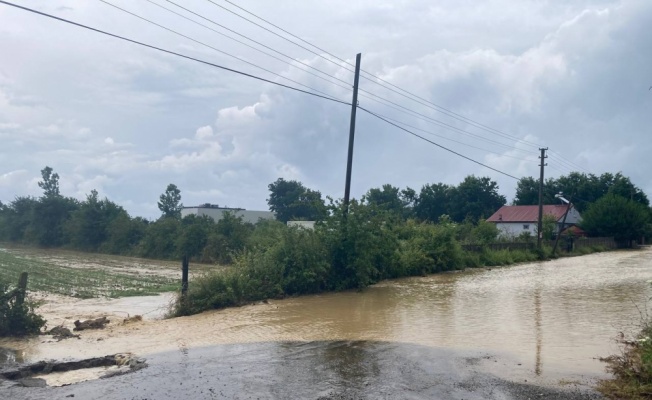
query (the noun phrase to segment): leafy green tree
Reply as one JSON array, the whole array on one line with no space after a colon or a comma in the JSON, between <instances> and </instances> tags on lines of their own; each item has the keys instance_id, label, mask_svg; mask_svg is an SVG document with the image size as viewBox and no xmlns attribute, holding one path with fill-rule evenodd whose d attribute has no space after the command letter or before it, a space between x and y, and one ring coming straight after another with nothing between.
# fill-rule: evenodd
<instances>
[{"instance_id":1,"label":"leafy green tree","mask_svg":"<svg viewBox=\"0 0 652 400\"><path fill-rule=\"evenodd\" d=\"M21 242L26 240L25 234L33 218L33 211L37 203L36 199L32 197L18 197L13 201L5 206L2 212L3 217L0 226L0 239L15 242Z\"/></svg>"},{"instance_id":2,"label":"leafy green tree","mask_svg":"<svg viewBox=\"0 0 652 400\"><path fill-rule=\"evenodd\" d=\"M97 251L103 243L107 240L109 233L108 229L112 221L122 216L123 217L129 218L127 212L120 206L106 199L100 200L96 190L92 190L84 202L80 204L78 209L72 212L70 220L66 224L66 229L71 245L76 248L87 251Z\"/></svg>"},{"instance_id":3,"label":"leafy green tree","mask_svg":"<svg viewBox=\"0 0 652 400\"><path fill-rule=\"evenodd\" d=\"M321 193L304 187L302 183L294 180L288 181L280 177L278 180L268 185L270 196L267 200L270 210L275 213L278 220L284 223L291 220L314 220L318 221L324 219L327 211Z\"/></svg>"},{"instance_id":4,"label":"leafy green tree","mask_svg":"<svg viewBox=\"0 0 652 400\"><path fill-rule=\"evenodd\" d=\"M612 236L617 240L632 240L637 239L645 234L650 218L650 213L648 208L637 202L612 193L609 193L601 198L589 207L589 208L582 216L581 227L593 236Z\"/></svg>"},{"instance_id":5,"label":"leafy green tree","mask_svg":"<svg viewBox=\"0 0 652 400\"><path fill-rule=\"evenodd\" d=\"M168 259L175 258L178 254L176 246L176 239L180 230L181 220L174 218L161 218L155 222L148 225L144 236L139 245L139 254L144 257L160 259Z\"/></svg>"},{"instance_id":6,"label":"leafy green tree","mask_svg":"<svg viewBox=\"0 0 652 400\"><path fill-rule=\"evenodd\" d=\"M34 205L29 224L25 232L25 241L46 247L57 247L66 244L64 226L70 217L72 212L78 209L79 203L76 199L59 196L41 197Z\"/></svg>"},{"instance_id":7,"label":"leafy green tree","mask_svg":"<svg viewBox=\"0 0 652 400\"><path fill-rule=\"evenodd\" d=\"M181 196L180 191L175 184L170 183L167 187L165 193L161 194L159 202L157 204L159 209L162 213L162 217L171 218L175 218L179 219L181 216L181 209L183 208L183 204L181 202Z\"/></svg>"},{"instance_id":8,"label":"leafy green tree","mask_svg":"<svg viewBox=\"0 0 652 400\"><path fill-rule=\"evenodd\" d=\"M414 212L417 218L424 221L437 221L443 215L447 214L449 210L451 198L450 198L452 187L449 185L439 183L435 184L429 184L423 186L417 199L414 206Z\"/></svg>"},{"instance_id":9,"label":"leafy green tree","mask_svg":"<svg viewBox=\"0 0 652 400\"><path fill-rule=\"evenodd\" d=\"M506 198L498 193L498 184L487 177L476 177L472 175L467 177L459 185L451 190L450 195L450 207L448 213L454 222L461 222L468 218L475 223L482 218L486 218L490 216L497 210L506 203Z\"/></svg>"},{"instance_id":10,"label":"leafy green tree","mask_svg":"<svg viewBox=\"0 0 652 400\"><path fill-rule=\"evenodd\" d=\"M633 184L629 178L624 176L620 173L613 174L605 173L599 176L583 173L574 172L558 178L549 178L544 182L543 199L544 204L557 204L558 200L554 196L561 191L567 198L572 197L576 209L581 213L588 209L590 205L608 193L613 193L632 200L645 206L649 206L649 201L644 192ZM525 177L518 182L514 201L514 205L538 205L538 180L531 177Z\"/></svg>"},{"instance_id":11,"label":"leafy green tree","mask_svg":"<svg viewBox=\"0 0 652 400\"><path fill-rule=\"evenodd\" d=\"M47 165L45 168L41 170L41 174L43 180L38 182L38 186L44 191L44 197L48 198L60 196L59 185L59 176L57 173L53 173L53 169Z\"/></svg>"},{"instance_id":12,"label":"leafy green tree","mask_svg":"<svg viewBox=\"0 0 652 400\"><path fill-rule=\"evenodd\" d=\"M413 210L417 197L417 195L415 191L409 187L403 190L388 184L384 184L381 188L372 188L364 196L365 200L369 205L373 205L380 209L402 218L410 218L413 214Z\"/></svg>"},{"instance_id":13,"label":"leafy green tree","mask_svg":"<svg viewBox=\"0 0 652 400\"><path fill-rule=\"evenodd\" d=\"M146 219L140 217L132 218L126 212L119 214L109 222L106 228L106 240L102 245L101 250L112 254L121 254L125 255L134 253L137 246L145 234L149 223Z\"/></svg>"},{"instance_id":14,"label":"leafy green tree","mask_svg":"<svg viewBox=\"0 0 652 400\"><path fill-rule=\"evenodd\" d=\"M182 219L178 237L176 239L176 247L179 258L186 256L192 258L201 255L202 251L206 245L210 228L214 223L209 217L200 217L193 215L188 215Z\"/></svg>"}]
</instances>

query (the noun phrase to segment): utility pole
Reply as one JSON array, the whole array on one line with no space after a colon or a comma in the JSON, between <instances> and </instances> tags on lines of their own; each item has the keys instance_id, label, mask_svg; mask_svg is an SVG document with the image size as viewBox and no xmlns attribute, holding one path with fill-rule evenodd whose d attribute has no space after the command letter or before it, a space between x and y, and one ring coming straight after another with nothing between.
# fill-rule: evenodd
<instances>
[{"instance_id":1,"label":"utility pole","mask_svg":"<svg viewBox=\"0 0 652 400\"><path fill-rule=\"evenodd\" d=\"M537 238L537 248L541 249L543 221L542 222L543 214L543 194L544 172L544 167L548 165L544 162L547 157L545 153L549 148L540 148L541 153L540 157L541 161L540 166L540 173L539 188L538 215Z\"/></svg>"},{"instance_id":2,"label":"utility pole","mask_svg":"<svg viewBox=\"0 0 652 400\"><path fill-rule=\"evenodd\" d=\"M350 197L350 191L352 167L354 139L358 96L358 91L359 77L361 58L361 53L358 53L356 57L356 62L353 92L352 106L350 124L350 128L347 163L346 179L344 199L345 215L348 214L349 201Z\"/></svg>"}]
</instances>

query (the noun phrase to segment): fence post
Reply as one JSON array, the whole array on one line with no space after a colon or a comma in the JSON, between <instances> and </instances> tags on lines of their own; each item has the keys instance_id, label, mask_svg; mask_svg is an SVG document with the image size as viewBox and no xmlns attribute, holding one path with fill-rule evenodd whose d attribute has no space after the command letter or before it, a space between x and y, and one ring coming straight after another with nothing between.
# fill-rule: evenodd
<instances>
[{"instance_id":1,"label":"fence post","mask_svg":"<svg viewBox=\"0 0 652 400\"><path fill-rule=\"evenodd\" d=\"M18 289L16 293L16 304L21 306L24 302L27 288L28 274L27 272L23 272L20 276L18 285Z\"/></svg>"},{"instance_id":2,"label":"fence post","mask_svg":"<svg viewBox=\"0 0 652 400\"><path fill-rule=\"evenodd\" d=\"M186 255L184 255L182 261L182 279L181 294L183 298L185 298L188 288L188 284L189 262L189 257Z\"/></svg>"}]
</instances>

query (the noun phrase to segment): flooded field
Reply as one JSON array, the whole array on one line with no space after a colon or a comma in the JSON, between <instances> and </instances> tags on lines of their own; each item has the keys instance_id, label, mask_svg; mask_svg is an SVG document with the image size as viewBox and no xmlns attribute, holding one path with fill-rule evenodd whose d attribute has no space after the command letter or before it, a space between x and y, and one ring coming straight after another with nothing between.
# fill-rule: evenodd
<instances>
[{"instance_id":1,"label":"flooded field","mask_svg":"<svg viewBox=\"0 0 652 400\"><path fill-rule=\"evenodd\" d=\"M242 307L208 312L193 316L166 320L152 318L136 323L122 323L122 317L161 309L170 301L170 297L133 297L122 303L84 303L77 300L52 302L42 308L46 317L68 325L81 315L91 317L113 310L117 317L105 330L82 332L81 339L70 339L58 342L41 337L23 340L0 340L0 346L14 351L14 357L27 362L43 359L84 358L102 355L129 352L145 357L158 354L197 354L215 345L267 343L330 343L341 342L392 343L435 349L486 354L492 373L508 379L532 382L566 382L604 377L604 365L596 359L619 351L614 339L620 332L633 333L652 293L652 249L606 253L502 268L484 269L383 282L360 292L337 293L286 299Z\"/></svg>"}]
</instances>

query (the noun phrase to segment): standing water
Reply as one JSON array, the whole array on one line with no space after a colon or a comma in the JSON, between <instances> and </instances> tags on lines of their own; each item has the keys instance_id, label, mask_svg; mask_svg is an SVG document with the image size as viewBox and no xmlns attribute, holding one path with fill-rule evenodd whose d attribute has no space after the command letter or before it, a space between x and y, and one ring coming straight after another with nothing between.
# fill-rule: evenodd
<instances>
[{"instance_id":1,"label":"standing water","mask_svg":"<svg viewBox=\"0 0 652 400\"><path fill-rule=\"evenodd\" d=\"M50 342L34 339L24 342L0 342L0 346L20 348L26 361L48 358L74 357L78 358L132 351L140 356L174 350L184 352L197 347L225 344L258 342L353 341L399 342L430 347L475 351L504 355L514 362L507 367L511 376L518 376L513 367L518 365L528 379L559 378L568 374L597 376L604 373L604 366L596 359L619 351L614 339L622 330L625 334L633 334L652 293L652 249L635 251L613 252L508 267L480 269L384 282L362 291L299 297L243 307L208 312L188 317L112 326L102 331L84 332L81 340Z\"/></svg>"}]
</instances>

